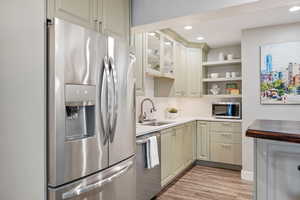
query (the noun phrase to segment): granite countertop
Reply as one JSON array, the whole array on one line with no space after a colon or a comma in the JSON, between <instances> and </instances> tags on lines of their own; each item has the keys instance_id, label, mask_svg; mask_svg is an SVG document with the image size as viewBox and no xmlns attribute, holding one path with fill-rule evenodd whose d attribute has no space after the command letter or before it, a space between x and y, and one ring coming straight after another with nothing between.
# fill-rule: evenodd
<instances>
[{"instance_id":1,"label":"granite countertop","mask_svg":"<svg viewBox=\"0 0 300 200\"><path fill-rule=\"evenodd\" d=\"M158 126L149 126L138 124L136 126L136 135L137 137L140 136L150 133L158 131L165 129L170 128L183 124L190 122L197 121L211 121L230 122L242 122L242 120L241 119L237 120L235 119L218 119L211 117L192 117L190 118L178 118L173 120L169 119L163 119L159 120L159 119L156 121L161 121L172 122L172 123L164 125Z\"/></svg>"},{"instance_id":2,"label":"granite countertop","mask_svg":"<svg viewBox=\"0 0 300 200\"><path fill-rule=\"evenodd\" d=\"M274 140L283 141L287 142L300 143L300 121L292 121L272 120L256 120L251 124L246 132L246 136L251 137L257 138Z\"/></svg>"}]
</instances>

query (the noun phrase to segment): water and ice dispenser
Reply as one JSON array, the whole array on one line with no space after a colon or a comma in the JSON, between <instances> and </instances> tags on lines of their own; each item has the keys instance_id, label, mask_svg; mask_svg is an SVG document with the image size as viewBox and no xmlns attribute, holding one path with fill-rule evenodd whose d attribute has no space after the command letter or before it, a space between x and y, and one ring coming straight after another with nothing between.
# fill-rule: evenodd
<instances>
[{"instance_id":1,"label":"water and ice dispenser","mask_svg":"<svg viewBox=\"0 0 300 200\"><path fill-rule=\"evenodd\" d=\"M96 108L95 104L96 100L96 85L85 85L65 84L65 112L66 134L66 140L73 140L87 138L95 135Z\"/></svg>"}]
</instances>

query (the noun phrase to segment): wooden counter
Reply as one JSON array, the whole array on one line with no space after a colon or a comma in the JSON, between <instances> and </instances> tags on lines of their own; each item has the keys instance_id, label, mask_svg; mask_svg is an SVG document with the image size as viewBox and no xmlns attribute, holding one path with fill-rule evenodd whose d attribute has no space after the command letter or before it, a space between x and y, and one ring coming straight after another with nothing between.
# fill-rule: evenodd
<instances>
[{"instance_id":1,"label":"wooden counter","mask_svg":"<svg viewBox=\"0 0 300 200\"><path fill-rule=\"evenodd\" d=\"M246 132L246 136L251 137L265 139L281 141L286 142L300 143L300 121L293 121L271 120L256 120L250 126Z\"/></svg>"}]
</instances>

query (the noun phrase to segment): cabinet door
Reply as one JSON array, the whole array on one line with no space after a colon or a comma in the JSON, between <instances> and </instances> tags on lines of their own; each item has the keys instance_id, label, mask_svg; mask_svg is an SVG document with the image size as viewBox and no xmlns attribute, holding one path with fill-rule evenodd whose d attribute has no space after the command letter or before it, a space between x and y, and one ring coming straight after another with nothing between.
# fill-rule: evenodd
<instances>
[{"instance_id":1,"label":"cabinet door","mask_svg":"<svg viewBox=\"0 0 300 200\"><path fill-rule=\"evenodd\" d=\"M211 161L223 163L237 165L241 165L242 163L241 157L242 152L241 148L241 144L224 143L212 142L211 141L210 148L210 159Z\"/></svg>"},{"instance_id":2,"label":"cabinet door","mask_svg":"<svg viewBox=\"0 0 300 200\"><path fill-rule=\"evenodd\" d=\"M197 122L197 159L202 160L209 160L209 122Z\"/></svg>"},{"instance_id":3,"label":"cabinet door","mask_svg":"<svg viewBox=\"0 0 300 200\"><path fill-rule=\"evenodd\" d=\"M97 28L97 21L101 19L102 13L102 0L49 0L48 3L48 18L51 19L55 17L83 26L88 28L95 29ZM97 16L99 15L100 17Z\"/></svg>"},{"instance_id":4,"label":"cabinet door","mask_svg":"<svg viewBox=\"0 0 300 200\"><path fill-rule=\"evenodd\" d=\"M174 129L167 129L169 130L162 131L161 142L161 163L162 175L161 182L162 186L169 182L174 176L175 168L173 167L174 161L173 156L175 148L175 133Z\"/></svg>"},{"instance_id":5,"label":"cabinet door","mask_svg":"<svg viewBox=\"0 0 300 200\"><path fill-rule=\"evenodd\" d=\"M188 161L188 148L190 128L188 124L187 123L184 127L183 131L183 135L182 140L183 138L182 153L183 153L182 158L182 165L185 167L187 165Z\"/></svg>"},{"instance_id":6,"label":"cabinet door","mask_svg":"<svg viewBox=\"0 0 300 200\"><path fill-rule=\"evenodd\" d=\"M180 172L180 168L181 168L183 162L182 161L183 154L182 150L183 146L183 138L182 136L183 128L181 125L180 127L176 127L175 132L176 130L175 143L175 148L174 165L174 169L175 167L174 173L177 174Z\"/></svg>"},{"instance_id":7,"label":"cabinet door","mask_svg":"<svg viewBox=\"0 0 300 200\"><path fill-rule=\"evenodd\" d=\"M187 51L187 56L188 76L188 96L194 97L198 97L201 96L201 87L202 67L202 50L200 49L192 48L188 48Z\"/></svg>"},{"instance_id":8,"label":"cabinet door","mask_svg":"<svg viewBox=\"0 0 300 200\"><path fill-rule=\"evenodd\" d=\"M129 44L129 34L130 24L129 7L130 3L129 0L103 0L103 31L106 33L115 35L120 37L128 41Z\"/></svg>"},{"instance_id":9,"label":"cabinet door","mask_svg":"<svg viewBox=\"0 0 300 200\"><path fill-rule=\"evenodd\" d=\"M170 161L171 165L169 169L171 174L174 176L176 175L177 165L178 165L177 156L177 134L176 130L174 130L171 135L170 140L170 152L169 157L170 155Z\"/></svg>"},{"instance_id":10,"label":"cabinet door","mask_svg":"<svg viewBox=\"0 0 300 200\"><path fill-rule=\"evenodd\" d=\"M165 75L173 76L174 74L174 66L175 42L170 38L164 35L162 35L162 61L161 65L162 67L161 72Z\"/></svg>"},{"instance_id":11,"label":"cabinet door","mask_svg":"<svg viewBox=\"0 0 300 200\"><path fill-rule=\"evenodd\" d=\"M175 96L184 96L187 94L186 89L187 89L186 78L187 71L185 67L186 67L186 48L182 45L178 43L177 43L175 47L175 80L174 84Z\"/></svg>"},{"instance_id":12,"label":"cabinet door","mask_svg":"<svg viewBox=\"0 0 300 200\"><path fill-rule=\"evenodd\" d=\"M187 124L184 135L184 144L185 160L185 166L188 166L193 160L193 139L192 135L193 123L188 123L190 124Z\"/></svg>"},{"instance_id":13,"label":"cabinet door","mask_svg":"<svg viewBox=\"0 0 300 200\"><path fill-rule=\"evenodd\" d=\"M167 160L168 157L167 152L167 133L163 133L162 131L161 138L161 181L163 186L165 184L163 184L165 179L166 179L168 175L167 166L168 165Z\"/></svg>"},{"instance_id":14,"label":"cabinet door","mask_svg":"<svg viewBox=\"0 0 300 200\"><path fill-rule=\"evenodd\" d=\"M195 140L196 136L195 137L196 131L196 124L197 123L193 122L191 124L190 122L189 128L190 126L189 142L187 147L189 150L188 154L189 158L189 163L193 162L195 159L194 153L196 152L194 150L196 142Z\"/></svg>"},{"instance_id":15,"label":"cabinet door","mask_svg":"<svg viewBox=\"0 0 300 200\"><path fill-rule=\"evenodd\" d=\"M193 161L197 159L197 122L193 122L192 125L192 145L193 151L192 149L193 153L193 158L192 156Z\"/></svg>"},{"instance_id":16,"label":"cabinet door","mask_svg":"<svg viewBox=\"0 0 300 200\"><path fill-rule=\"evenodd\" d=\"M143 53L144 43L144 33L140 32L135 32L137 33L133 33L133 42L135 53L136 58L136 62L134 64L134 69L136 88L136 95L141 96L145 95L144 94L144 78L145 74L144 69L144 57Z\"/></svg>"}]
</instances>

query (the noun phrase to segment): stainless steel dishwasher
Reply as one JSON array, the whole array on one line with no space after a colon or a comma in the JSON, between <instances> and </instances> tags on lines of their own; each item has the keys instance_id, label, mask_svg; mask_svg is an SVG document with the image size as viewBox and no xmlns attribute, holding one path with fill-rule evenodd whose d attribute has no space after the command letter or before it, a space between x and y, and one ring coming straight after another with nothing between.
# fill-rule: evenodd
<instances>
[{"instance_id":1,"label":"stainless steel dishwasher","mask_svg":"<svg viewBox=\"0 0 300 200\"><path fill-rule=\"evenodd\" d=\"M136 181L137 189L136 194L137 192L137 196L136 200L149 200L156 196L160 191L161 189L161 142L160 133L158 132L154 132L156 133L148 134L145 136L138 137L136 141L137 145L137 152L136 156L137 168ZM146 145L149 140L151 136L155 136L157 139L158 151L160 164L159 165L154 167L155 168L148 169L146 166Z\"/></svg>"}]
</instances>

